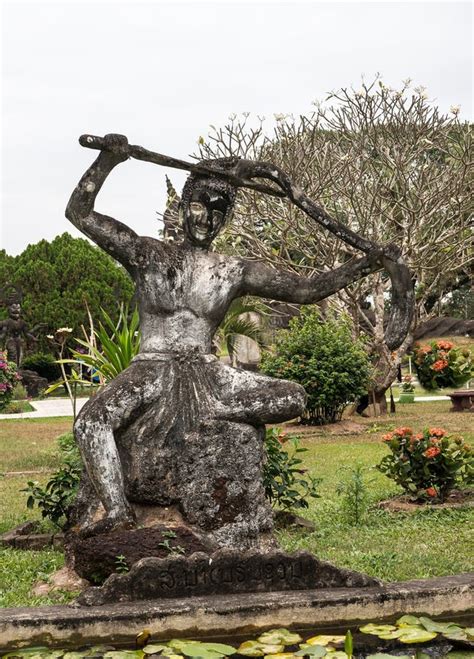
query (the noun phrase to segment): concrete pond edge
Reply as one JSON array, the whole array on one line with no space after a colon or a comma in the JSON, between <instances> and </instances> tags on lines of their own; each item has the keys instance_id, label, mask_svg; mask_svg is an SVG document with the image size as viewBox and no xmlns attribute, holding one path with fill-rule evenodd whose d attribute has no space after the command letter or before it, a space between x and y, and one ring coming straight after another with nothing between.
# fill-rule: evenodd
<instances>
[{"instance_id":1,"label":"concrete pond edge","mask_svg":"<svg viewBox=\"0 0 474 659\"><path fill-rule=\"evenodd\" d=\"M387 584L381 587L320 589L316 590L226 595L120 603L89 607L79 607L74 605L3 609L0 613L0 649L7 650L33 645L47 645L51 647L69 647L105 642L117 645L133 644L137 634L147 628L151 633L153 640L180 637L194 638L249 635L274 627L301 629L347 628L364 621L375 621L393 618L405 614L423 614L450 619L468 615L474 611L474 572L452 576Z\"/></svg>"}]
</instances>

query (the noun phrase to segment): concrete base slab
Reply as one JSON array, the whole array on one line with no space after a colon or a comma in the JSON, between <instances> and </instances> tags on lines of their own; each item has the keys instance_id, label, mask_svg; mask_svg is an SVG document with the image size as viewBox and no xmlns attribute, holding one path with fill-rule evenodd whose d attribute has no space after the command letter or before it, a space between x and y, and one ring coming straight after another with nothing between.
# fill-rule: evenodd
<instances>
[{"instance_id":1,"label":"concrete base slab","mask_svg":"<svg viewBox=\"0 0 474 659\"><path fill-rule=\"evenodd\" d=\"M4 609L0 614L0 649L13 649L30 645L48 645L52 647L80 646L88 643L109 642L116 645L133 643L137 634L145 628L150 631L154 640L181 637L195 638L224 636L228 638L242 634L252 634L274 627L321 630L329 627L346 629L363 621L375 621L397 617L406 614L423 614L451 619L474 611L474 574L463 574L450 577L394 583L381 587L353 589L344 588L336 589L245 594L135 602L91 607L58 606L31 608Z\"/></svg>"}]
</instances>

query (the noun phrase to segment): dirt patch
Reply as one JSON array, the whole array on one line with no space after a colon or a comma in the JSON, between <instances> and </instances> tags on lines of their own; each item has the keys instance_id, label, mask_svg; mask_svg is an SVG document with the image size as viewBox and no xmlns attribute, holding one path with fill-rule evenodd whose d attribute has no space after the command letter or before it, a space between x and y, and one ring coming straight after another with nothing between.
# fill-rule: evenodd
<instances>
[{"instance_id":1,"label":"dirt patch","mask_svg":"<svg viewBox=\"0 0 474 659\"><path fill-rule=\"evenodd\" d=\"M408 495L401 495L379 503L380 508L394 512L412 512L429 509L453 509L465 507L474 507L474 490L453 490L444 503L434 503L423 501L412 501Z\"/></svg>"},{"instance_id":2,"label":"dirt patch","mask_svg":"<svg viewBox=\"0 0 474 659\"><path fill-rule=\"evenodd\" d=\"M181 555L188 556L195 552L206 552L207 548L196 534L184 526L170 528L165 526L159 525L151 527L135 529L126 531L113 532L87 538L75 537L72 533L67 537L68 553L72 550L74 557L74 570L80 576L94 583L101 583L114 572L126 572L140 559L147 557L167 558L174 555Z\"/></svg>"},{"instance_id":3,"label":"dirt patch","mask_svg":"<svg viewBox=\"0 0 474 659\"><path fill-rule=\"evenodd\" d=\"M319 425L315 426L309 425L299 425L295 423L291 423L283 426L285 431L304 436L309 435L356 435L367 432L367 425L356 422L350 419L343 419L337 423L331 424Z\"/></svg>"}]
</instances>

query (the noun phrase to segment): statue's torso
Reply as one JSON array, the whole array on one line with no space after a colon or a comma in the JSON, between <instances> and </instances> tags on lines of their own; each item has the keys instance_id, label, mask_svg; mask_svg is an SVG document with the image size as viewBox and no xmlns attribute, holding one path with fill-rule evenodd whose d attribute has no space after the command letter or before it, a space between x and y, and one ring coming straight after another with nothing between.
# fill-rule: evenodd
<instances>
[{"instance_id":1,"label":"statue's torso","mask_svg":"<svg viewBox=\"0 0 474 659\"><path fill-rule=\"evenodd\" d=\"M243 262L239 259L174 244L166 244L150 238L142 238L140 252L134 272L139 300L142 339L141 350L145 352L166 351L177 351L195 346L205 352L210 352L212 337L224 316L231 301L238 295L242 279Z\"/></svg>"}]
</instances>

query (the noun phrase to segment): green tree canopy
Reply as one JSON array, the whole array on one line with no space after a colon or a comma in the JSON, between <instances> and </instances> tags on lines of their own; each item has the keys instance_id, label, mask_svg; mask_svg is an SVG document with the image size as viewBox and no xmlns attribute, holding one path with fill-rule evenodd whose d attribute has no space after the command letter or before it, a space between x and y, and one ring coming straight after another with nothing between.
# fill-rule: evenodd
<instances>
[{"instance_id":1,"label":"green tree canopy","mask_svg":"<svg viewBox=\"0 0 474 659\"><path fill-rule=\"evenodd\" d=\"M15 257L7 255L5 251L0 251L0 288L10 283L21 288L24 297L22 301L23 317L30 327L41 325L39 349L49 349L45 337L60 327L66 326L72 328L75 335L79 335L81 324L88 326L87 313L85 303L89 306L93 318L99 318L101 307L114 319L118 318L120 303L130 304L133 293L133 283L125 270L103 251L81 238L74 238L65 232L51 241L43 240L36 244L29 245L22 253ZM7 314L7 310L5 305L1 311L4 318Z\"/></svg>"}]
</instances>

